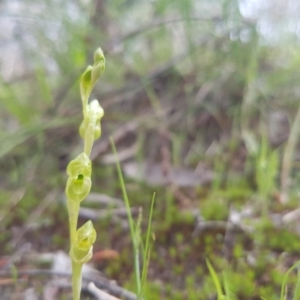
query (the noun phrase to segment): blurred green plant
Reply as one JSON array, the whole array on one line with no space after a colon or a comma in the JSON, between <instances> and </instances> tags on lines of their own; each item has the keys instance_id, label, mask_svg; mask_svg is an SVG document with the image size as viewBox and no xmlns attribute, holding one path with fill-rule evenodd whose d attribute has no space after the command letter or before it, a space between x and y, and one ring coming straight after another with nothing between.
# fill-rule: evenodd
<instances>
[{"instance_id":1,"label":"blurred green plant","mask_svg":"<svg viewBox=\"0 0 300 300\"><path fill-rule=\"evenodd\" d=\"M128 197L124 180L115 145L111 137L111 143L116 159L116 163L119 181L121 188L126 207L127 213L127 217L129 222L131 239L133 246L134 274L135 272L135 282L138 300L142 299L146 296L147 290L146 282L148 269L150 260L150 256L153 243L155 240L155 236L152 232L152 219L154 207L155 197L155 192L153 195L151 203L145 243L143 243L142 238L141 228L142 216L142 209L139 214L138 219L135 223L131 213L129 198ZM143 267L140 266L140 258L142 257ZM151 236L152 238L152 244L151 241ZM142 255L139 254L142 252Z\"/></svg>"},{"instance_id":2,"label":"blurred green plant","mask_svg":"<svg viewBox=\"0 0 300 300\"><path fill-rule=\"evenodd\" d=\"M271 197L273 192L275 191L276 184L276 180L279 173L279 160L278 151L271 149L268 141L266 137L262 137L260 145L255 157L255 174L256 182L258 189L259 196L263 210L262 211L265 217L267 216Z\"/></svg>"},{"instance_id":3,"label":"blurred green plant","mask_svg":"<svg viewBox=\"0 0 300 300\"><path fill-rule=\"evenodd\" d=\"M221 283L213 267L209 261L210 260L206 260L206 262L210 275L213 280L216 289L217 295L217 299L220 300L230 300L224 294L222 288Z\"/></svg>"},{"instance_id":4,"label":"blurred green plant","mask_svg":"<svg viewBox=\"0 0 300 300\"><path fill-rule=\"evenodd\" d=\"M67 204L69 216L70 238L70 255L72 262L72 278L73 300L79 300L80 298L82 275L82 266L91 259L93 247L97 235L92 223L90 220L78 229L77 226L79 212L80 202L83 201L90 192L92 183L91 181L92 165L91 161L89 157L91 152L94 141L101 136L101 126L100 121L104 114L104 112L97 100L94 100L89 103L89 97L92 90L96 83L103 73L105 68L105 59L101 48L98 48L94 55L94 62L93 66L88 66L86 70L81 77L80 84L80 89L83 108L83 121L80 127L80 134L84 141L84 151L68 164L67 171L68 179L65 191L67 198Z\"/></svg>"},{"instance_id":5,"label":"blurred green plant","mask_svg":"<svg viewBox=\"0 0 300 300\"><path fill-rule=\"evenodd\" d=\"M248 298L251 297L253 291L254 285L254 279L252 274L254 270L250 269L248 270L252 273L248 274L245 269L244 271L246 272L242 277L240 273L232 272L229 267L226 271L222 272L222 281L218 276L214 268L208 259L206 261L207 267L214 284L216 291L218 300L236 300L238 294L243 295ZM299 299L300 293L300 275L299 266L300 262L298 261L289 268L286 272L281 280L280 300L292 299L294 300ZM274 290L270 289L264 289L263 286L260 290L260 298L265 300L274 299L278 299L278 296ZM288 287L288 280L291 273L297 269L297 277L294 283L294 288L289 290ZM270 270L270 274L273 274L272 270ZM264 294L269 296L263 296Z\"/></svg>"},{"instance_id":6,"label":"blurred green plant","mask_svg":"<svg viewBox=\"0 0 300 300\"><path fill-rule=\"evenodd\" d=\"M288 278L292 271L293 271L298 268L297 274L298 273L297 277L297 281L294 290L294 294L292 299L294 300L299 299L300 293L300 273L299 269L300 261L298 261L291 267L288 270L285 274L284 278L283 278L280 296L280 300L286 300L287 298L287 294L288 290L287 285Z\"/></svg>"}]
</instances>

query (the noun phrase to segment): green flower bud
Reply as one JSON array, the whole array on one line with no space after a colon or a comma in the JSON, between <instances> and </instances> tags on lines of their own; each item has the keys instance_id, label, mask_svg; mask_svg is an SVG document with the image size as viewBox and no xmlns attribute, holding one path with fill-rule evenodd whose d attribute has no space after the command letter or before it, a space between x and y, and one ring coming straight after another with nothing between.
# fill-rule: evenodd
<instances>
[{"instance_id":1,"label":"green flower bud","mask_svg":"<svg viewBox=\"0 0 300 300\"><path fill-rule=\"evenodd\" d=\"M88 66L85 72L82 74L80 82L80 88L81 96L83 103L83 107L85 110L85 105L86 105L90 94L93 88L103 73L105 69L105 58L103 52L101 48L98 48L94 54L94 62L93 66Z\"/></svg>"},{"instance_id":2,"label":"green flower bud","mask_svg":"<svg viewBox=\"0 0 300 300\"><path fill-rule=\"evenodd\" d=\"M79 154L74 160L70 161L67 168L67 174L70 176L77 177L80 175L82 175L86 177L91 177L92 167L91 161L89 157L84 153Z\"/></svg>"},{"instance_id":3,"label":"green flower bud","mask_svg":"<svg viewBox=\"0 0 300 300\"><path fill-rule=\"evenodd\" d=\"M95 51L94 56L94 64L101 63L103 64L103 71L104 73L105 65L105 58L102 50L100 47Z\"/></svg>"},{"instance_id":4,"label":"green flower bud","mask_svg":"<svg viewBox=\"0 0 300 300\"><path fill-rule=\"evenodd\" d=\"M102 107L100 105L98 101L98 100L95 99L91 101L88 106L88 112L89 116L90 116L98 120L100 120L104 115L104 111Z\"/></svg>"},{"instance_id":5,"label":"green flower bud","mask_svg":"<svg viewBox=\"0 0 300 300\"><path fill-rule=\"evenodd\" d=\"M92 72L92 80L93 86L94 86L104 72L105 70L105 58L103 52L101 48L99 48L95 51L94 56L94 62Z\"/></svg>"},{"instance_id":6,"label":"green flower bud","mask_svg":"<svg viewBox=\"0 0 300 300\"><path fill-rule=\"evenodd\" d=\"M84 140L86 137L86 131L90 124L93 128L93 139L95 140L99 138L101 134L101 126L100 121L101 119L104 115L104 111L97 100L93 100L88 104L85 117L80 126L79 131L80 135Z\"/></svg>"},{"instance_id":7,"label":"green flower bud","mask_svg":"<svg viewBox=\"0 0 300 300\"><path fill-rule=\"evenodd\" d=\"M77 262L78 263L82 263L82 264L87 262L91 259L92 255L93 245L96 239L97 234L93 226L93 224L89 219L84 225L79 228L76 232L75 242L74 242L70 251L70 255L73 261Z\"/></svg>"},{"instance_id":8,"label":"green flower bud","mask_svg":"<svg viewBox=\"0 0 300 300\"><path fill-rule=\"evenodd\" d=\"M88 98L91 92L93 87L92 82L92 72L93 68L92 66L88 66L84 73L82 74L80 82L80 91L83 104L84 109L87 104Z\"/></svg>"},{"instance_id":9,"label":"green flower bud","mask_svg":"<svg viewBox=\"0 0 300 300\"><path fill-rule=\"evenodd\" d=\"M98 139L101 135L101 125L100 123L101 119L104 115L104 111L97 100L93 100L89 105L88 114L90 114L93 119L94 120L95 120L94 136L94 140Z\"/></svg>"},{"instance_id":10,"label":"green flower bud","mask_svg":"<svg viewBox=\"0 0 300 300\"><path fill-rule=\"evenodd\" d=\"M91 189L91 181L90 177L86 177L81 174L77 177L69 177L66 188L65 192L68 198L73 201L80 202L88 195Z\"/></svg>"},{"instance_id":11,"label":"green flower bud","mask_svg":"<svg viewBox=\"0 0 300 300\"><path fill-rule=\"evenodd\" d=\"M79 202L83 200L89 193L91 188L91 173L92 171L91 162L89 158L85 153L81 153L78 157L70 162L67 168L67 172L69 176L65 192L68 198L73 201Z\"/></svg>"}]
</instances>

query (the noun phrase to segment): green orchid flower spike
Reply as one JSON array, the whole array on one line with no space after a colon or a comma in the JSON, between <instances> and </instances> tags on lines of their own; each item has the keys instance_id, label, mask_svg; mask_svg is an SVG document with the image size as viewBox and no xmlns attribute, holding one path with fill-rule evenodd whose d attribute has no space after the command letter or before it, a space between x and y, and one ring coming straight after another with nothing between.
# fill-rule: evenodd
<instances>
[{"instance_id":1,"label":"green orchid flower spike","mask_svg":"<svg viewBox=\"0 0 300 300\"><path fill-rule=\"evenodd\" d=\"M73 300L79 300L80 298L82 275L82 268L83 264L88 262L92 258L93 245L96 239L96 232L91 221L87 221L83 226L77 229L78 216L81 202L87 197L90 192L92 184L91 178L92 172L92 165L90 156L94 141L101 136L101 119L104 115L104 111L97 100L94 100L89 103L89 98L93 88L105 70L105 58L102 50L99 47L94 54L94 64L88 67L82 75L80 81L80 91L83 108L83 120L78 131L84 142L84 148L83 152L70 162L67 168L68 178L65 191L67 198L67 204L69 217L70 237L70 255L72 262L72 278Z\"/></svg>"}]
</instances>

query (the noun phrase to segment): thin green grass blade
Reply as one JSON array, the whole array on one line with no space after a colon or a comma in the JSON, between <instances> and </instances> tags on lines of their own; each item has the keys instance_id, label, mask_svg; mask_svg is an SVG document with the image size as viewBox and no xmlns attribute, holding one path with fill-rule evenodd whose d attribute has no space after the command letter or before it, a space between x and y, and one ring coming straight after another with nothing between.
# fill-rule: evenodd
<instances>
[{"instance_id":1,"label":"thin green grass blade","mask_svg":"<svg viewBox=\"0 0 300 300\"><path fill-rule=\"evenodd\" d=\"M222 271L223 277L223 282L225 293L225 299L230 300L235 300L237 299L236 295L231 292L230 289L230 265L223 273Z\"/></svg>"},{"instance_id":2,"label":"thin green grass blade","mask_svg":"<svg viewBox=\"0 0 300 300\"><path fill-rule=\"evenodd\" d=\"M286 272L283 280L281 289L280 300L284 300L285 298L287 286L287 282L289 274L296 268L300 265L300 261L299 261L297 262L293 265L293 266L289 268L287 272Z\"/></svg>"},{"instance_id":3,"label":"thin green grass blade","mask_svg":"<svg viewBox=\"0 0 300 300\"><path fill-rule=\"evenodd\" d=\"M152 220L154 207L155 197L155 192L152 197L151 203L150 212L148 223L147 233L146 238L146 242L143 257L143 262L142 277L141 281L142 285L142 289L146 281L149 263L150 261L150 257L151 249L150 240L152 225Z\"/></svg>"},{"instance_id":4,"label":"thin green grass blade","mask_svg":"<svg viewBox=\"0 0 300 300\"><path fill-rule=\"evenodd\" d=\"M300 272L298 269L297 280L297 281L294 294L293 299L293 300L297 300L300 299Z\"/></svg>"},{"instance_id":5,"label":"thin green grass blade","mask_svg":"<svg viewBox=\"0 0 300 300\"><path fill-rule=\"evenodd\" d=\"M206 259L206 263L209 270L210 274L212 278L217 291L218 299L219 300L224 300L225 298L225 296L223 294L221 285L218 277L213 267L209 261L210 260Z\"/></svg>"},{"instance_id":6,"label":"thin green grass blade","mask_svg":"<svg viewBox=\"0 0 300 300\"><path fill-rule=\"evenodd\" d=\"M136 232L134 222L131 213L130 205L129 200L127 193L123 176L116 148L112 137L111 136L110 140L113 152L116 158L116 165L118 176L119 181L127 212L127 215L130 227L130 232L133 245L134 255L135 274L136 284L137 294L140 295L141 293L141 286L140 267L139 260L137 257L139 251L138 250L138 246L137 244L135 232Z\"/></svg>"}]
</instances>

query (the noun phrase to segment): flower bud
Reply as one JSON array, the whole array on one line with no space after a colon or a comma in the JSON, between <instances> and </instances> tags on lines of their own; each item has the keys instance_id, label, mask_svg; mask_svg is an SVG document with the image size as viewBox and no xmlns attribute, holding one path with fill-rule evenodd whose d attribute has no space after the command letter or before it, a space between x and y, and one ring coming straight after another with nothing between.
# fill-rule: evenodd
<instances>
[{"instance_id":1,"label":"flower bud","mask_svg":"<svg viewBox=\"0 0 300 300\"><path fill-rule=\"evenodd\" d=\"M88 112L89 116L90 116L98 120L100 120L104 115L104 111L102 107L100 105L98 101L98 100L95 99L91 101L88 106Z\"/></svg>"},{"instance_id":2,"label":"flower bud","mask_svg":"<svg viewBox=\"0 0 300 300\"><path fill-rule=\"evenodd\" d=\"M75 241L72 246L70 251L70 255L73 261L77 262L78 263L82 263L82 264L87 262L91 259L92 255L93 245L96 239L97 234L93 226L93 223L89 220L82 226L76 231L76 234Z\"/></svg>"},{"instance_id":3,"label":"flower bud","mask_svg":"<svg viewBox=\"0 0 300 300\"><path fill-rule=\"evenodd\" d=\"M102 50L100 47L95 51L94 56L94 64L102 62L104 67L103 70L104 72L105 64L105 58Z\"/></svg>"},{"instance_id":4,"label":"flower bud","mask_svg":"<svg viewBox=\"0 0 300 300\"><path fill-rule=\"evenodd\" d=\"M79 155L73 160L68 164L67 170L67 174L70 176L77 177L80 175L82 175L86 177L91 177L92 167L91 160L84 152Z\"/></svg>"},{"instance_id":5,"label":"flower bud","mask_svg":"<svg viewBox=\"0 0 300 300\"><path fill-rule=\"evenodd\" d=\"M84 73L82 74L80 82L80 90L84 108L85 110L85 105L86 105L91 92L96 83L99 79L103 73L105 69L105 58L103 52L101 48L98 48L94 54L94 62L93 66L88 66Z\"/></svg>"},{"instance_id":6,"label":"flower bud","mask_svg":"<svg viewBox=\"0 0 300 300\"><path fill-rule=\"evenodd\" d=\"M90 177L86 177L81 174L77 177L73 177L73 176L68 178L67 184L65 192L68 198L69 199L73 201L80 202L88 195L91 189L91 181Z\"/></svg>"},{"instance_id":7,"label":"flower bud","mask_svg":"<svg viewBox=\"0 0 300 300\"><path fill-rule=\"evenodd\" d=\"M104 115L104 111L97 100L93 100L88 104L86 112L85 118L82 122L79 129L80 136L84 139L86 138L85 136L87 128L91 125L92 125L93 130L94 134L93 139L95 140L99 138L101 134L101 128L100 121L101 119Z\"/></svg>"},{"instance_id":8,"label":"flower bud","mask_svg":"<svg viewBox=\"0 0 300 300\"><path fill-rule=\"evenodd\" d=\"M69 199L78 202L82 201L89 193L91 188L91 173L92 171L91 162L89 158L85 153L81 153L79 156L70 162L67 168L67 172L69 176L65 192L68 198Z\"/></svg>"},{"instance_id":9,"label":"flower bud","mask_svg":"<svg viewBox=\"0 0 300 300\"><path fill-rule=\"evenodd\" d=\"M92 66L88 66L84 73L82 75L80 81L80 91L83 104L84 108L87 103L88 99L93 87L92 82L92 72L93 68Z\"/></svg>"},{"instance_id":10,"label":"flower bud","mask_svg":"<svg viewBox=\"0 0 300 300\"><path fill-rule=\"evenodd\" d=\"M94 62L92 72L92 80L93 86L94 86L104 72L105 70L105 58L103 52L101 48L99 48L95 51L94 56Z\"/></svg>"}]
</instances>

